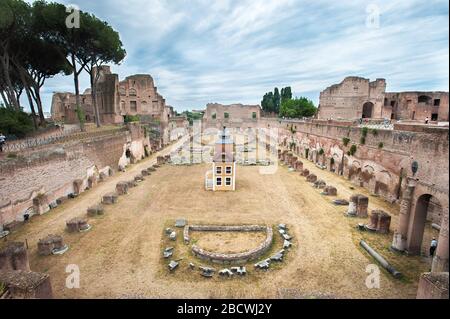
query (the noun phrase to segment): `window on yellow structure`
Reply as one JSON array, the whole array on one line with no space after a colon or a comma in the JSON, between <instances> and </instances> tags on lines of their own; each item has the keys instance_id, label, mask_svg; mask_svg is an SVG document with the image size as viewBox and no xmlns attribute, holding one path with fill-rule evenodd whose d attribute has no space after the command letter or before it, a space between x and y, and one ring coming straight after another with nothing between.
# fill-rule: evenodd
<instances>
[{"instance_id":1,"label":"window on yellow structure","mask_svg":"<svg viewBox=\"0 0 450 319\"><path fill-rule=\"evenodd\" d=\"M222 178L218 177L216 180L216 185L218 186L222 186Z\"/></svg>"},{"instance_id":2,"label":"window on yellow structure","mask_svg":"<svg viewBox=\"0 0 450 319\"><path fill-rule=\"evenodd\" d=\"M232 175L232 167L231 166L227 166L226 169L226 174L230 175L231 173Z\"/></svg>"},{"instance_id":3,"label":"window on yellow structure","mask_svg":"<svg viewBox=\"0 0 450 319\"><path fill-rule=\"evenodd\" d=\"M227 186L231 186L232 182L232 180L229 176L228 178L227 176L225 184Z\"/></svg>"},{"instance_id":4,"label":"window on yellow structure","mask_svg":"<svg viewBox=\"0 0 450 319\"><path fill-rule=\"evenodd\" d=\"M222 173L222 167L218 166L220 167L216 167L216 173L217 175L221 175Z\"/></svg>"}]
</instances>

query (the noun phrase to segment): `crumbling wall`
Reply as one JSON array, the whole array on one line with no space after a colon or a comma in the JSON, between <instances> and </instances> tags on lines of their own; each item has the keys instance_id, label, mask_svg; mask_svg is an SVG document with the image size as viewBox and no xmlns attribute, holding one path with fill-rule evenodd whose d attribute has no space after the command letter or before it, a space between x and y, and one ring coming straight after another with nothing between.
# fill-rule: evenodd
<instances>
[{"instance_id":1,"label":"crumbling wall","mask_svg":"<svg viewBox=\"0 0 450 319\"><path fill-rule=\"evenodd\" d=\"M449 144L448 139L448 128L428 128L415 131L410 129L406 130L386 130L368 131L364 144L361 143L362 129L355 126L331 124L320 122L287 121L265 121L262 126L278 127L278 140L280 144L293 141L296 155L304 159L308 152L308 159L320 164L324 163L330 171L332 167L335 173L342 174L357 184L367 188L373 193L377 194L390 201L398 200L405 185L405 176L412 176L411 166L414 160L420 165L416 176L421 182L448 194L449 176L441 173L448 171ZM352 155L347 155L352 145L356 145L356 153ZM344 139L348 139L348 144L344 146ZM321 149L324 155L318 155ZM430 217L433 221L438 218Z\"/></svg>"},{"instance_id":2,"label":"crumbling wall","mask_svg":"<svg viewBox=\"0 0 450 319\"><path fill-rule=\"evenodd\" d=\"M25 212L33 209L33 199L40 194L46 194L49 204L59 198L75 192L77 187L83 192L89 185L89 178L98 176L101 172L106 172L110 169L117 170L121 161L126 155L126 150L130 149L131 155L137 161L142 159L145 154L145 147L149 143L140 128L132 127L127 131L120 131L103 136L55 145L48 145L41 149L24 152L15 159L11 159L0 162L0 226L16 220L21 221Z\"/></svg>"}]
</instances>

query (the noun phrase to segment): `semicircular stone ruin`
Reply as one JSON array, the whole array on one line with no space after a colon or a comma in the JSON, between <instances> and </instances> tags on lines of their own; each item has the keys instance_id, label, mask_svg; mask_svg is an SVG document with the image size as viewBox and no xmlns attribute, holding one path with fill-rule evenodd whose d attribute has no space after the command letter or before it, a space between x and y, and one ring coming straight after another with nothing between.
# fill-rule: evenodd
<instances>
[{"instance_id":1,"label":"semicircular stone ruin","mask_svg":"<svg viewBox=\"0 0 450 319\"><path fill-rule=\"evenodd\" d=\"M272 227L268 226L253 225L231 226L205 225L186 225L184 229L184 239L185 243L189 243L190 240L189 231L204 231L227 232L253 232L266 231L266 236L265 241L255 248L244 252L228 254L212 252L201 248L196 245L192 245L192 253L198 258L215 263L224 264L238 264L247 262L258 258L267 252L271 247L273 240L273 231Z\"/></svg>"}]
</instances>

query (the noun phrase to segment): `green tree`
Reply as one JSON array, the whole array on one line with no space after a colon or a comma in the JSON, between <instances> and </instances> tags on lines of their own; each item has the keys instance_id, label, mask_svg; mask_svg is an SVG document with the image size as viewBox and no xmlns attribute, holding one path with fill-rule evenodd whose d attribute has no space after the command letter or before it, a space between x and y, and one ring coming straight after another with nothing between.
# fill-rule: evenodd
<instances>
[{"instance_id":1,"label":"green tree","mask_svg":"<svg viewBox=\"0 0 450 319\"><path fill-rule=\"evenodd\" d=\"M19 138L23 138L29 133L33 131L33 122L30 115L20 110L17 110L13 108L8 108L0 106L0 132L7 135L13 135Z\"/></svg>"},{"instance_id":2,"label":"green tree","mask_svg":"<svg viewBox=\"0 0 450 319\"><path fill-rule=\"evenodd\" d=\"M311 117L316 114L317 108L315 107L313 102L308 99L304 97L286 100L282 102L279 115L282 117L293 118Z\"/></svg>"},{"instance_id":3,"label":"green tree","mask_svg":"<svg viewBox=\"0 0 450 319\"><path fill-rule=\"evenodd\" d=\"M291 87L286 87L281 90L281 104L284 101L293 99L292 98L292 92Z\"/></svg>"},{"instance_id":4,"label":"green tree","mask_svg":"<svg viewBox=\"0 0 450 319\"><path fill-rule=\"evenodd\" d=\"M88 62L83 60L79 65L79 58L87 55L86 50L89 46L89 41L91 41L92 33L89 27L89 15L81 11L79 13L79 27L67 27L66 20L68 16L65 5L57 3L47 3L44 1L37 1L34 3L36 18L38 22L35 27L41 38L50 43L57 45L66 58L66 60L72 70L77 107L81 107L79 84L79 77ZM84 132L84 123L80 121L80 129Z\"/></svg>"},{"instance_id":5,"label":"green tree","mask_svg":"<svg viewBox=\"0 0 450 319\"><path fill-rule=\"evenodd\" d=\"M19 53L17 50L12 50L13 44L18 36L26 33L26 23L29 19L30 11L30 6L26 3L20 0L0 0L0 69L3 97L8 100L7 106L8 105L18 110L20 109L19 99L17 95L12 78L14 71L13 61Z\"/></svg>"},{"instance_id":6,"label":"green tree","mask_svg":"<svg viewBox=\"0 0 450 319\"><path fill-rule=\"evenodd\" d=\"M274 90L273 99L274 111L277 115L279 113L281 101L281 97L279 91L280 90L276 87Z\"/></svg>"}]
</instances>

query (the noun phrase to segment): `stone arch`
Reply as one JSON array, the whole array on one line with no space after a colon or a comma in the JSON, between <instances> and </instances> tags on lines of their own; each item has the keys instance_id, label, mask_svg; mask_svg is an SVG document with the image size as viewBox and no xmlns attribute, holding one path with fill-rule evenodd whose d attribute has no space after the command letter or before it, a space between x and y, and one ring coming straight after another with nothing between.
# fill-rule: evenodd
<instances>
[{"instance_id":1,"label":"stone arch","mask_svg":"<svg viewBox=\"0 0 450 319\"><path fill-rule=\"evenodd\" d=\"M359 181L359 176L361 172L361 164L357 161L353 161L350 166L349 170L349 174L348 176L349 180L354 181Z\"/></svg>"},{"instance_id":2,"label":"stone arch","mask_svg":"<svg viewBox=\"0 0 450 319\"><path fill-rule=\"evenodd\" d=\"M375 189L374 193L378 195L382 196L386 198L392 197L392 192L389 191L389 185L392 177L391 175L388 171L384 170L376 173L375 188Z\"/></svg>"},{"instance_id":3,"label":"stone arch","mask_svg":"<svg viewBox=\"0 0 450 319\"><path fill-rule=\"evenodd\" d=\"M372 118L373 115L374 105L372 102L367 102L363 104L362 118Z\"/></svg>"},{"instance_id":4,"label":"stone arch","mask_svg":"<svg viewBox=\"0 0 450 319\"><path fill-rule=\"evenodd\" d=\"M429 244L428 242L423 242L424 236L425 227L427 222L427 218L431 211L430 208L435 210L439 207L441 208L440 201L436 197L428 193L424 193L417 197L411 212L412 214L410 221L408 238L407 249L410 254L423 254L428 255L427 251ZM431 207L434 205L436 207Z\"/></svg>"}]
</instances>

